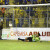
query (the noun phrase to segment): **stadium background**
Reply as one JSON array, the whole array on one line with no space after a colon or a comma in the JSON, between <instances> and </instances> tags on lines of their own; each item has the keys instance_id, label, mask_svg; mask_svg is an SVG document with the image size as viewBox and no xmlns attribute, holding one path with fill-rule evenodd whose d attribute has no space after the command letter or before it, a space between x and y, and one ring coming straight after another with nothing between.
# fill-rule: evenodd
<instances>
[{"instance_id":1,"label":"stadium background","mask_svg":"<svg viewBox=\"0 0 50 50\"><path fill-rule=\"evenodd\" d=\"M45 5L45 6L31 6L31 7L0 7L0 26L2 26L4 29L6 28L7 29L7 28L16 27L17 28L18 27L18 28L21 27L21 28L23 27L24 28L26 27L28 28L29 27L29 28L50 28L50 6L48 5L48 6ZM0 40L0 50L50 50L50 41L43 41L43 42L23 42L23 41L17 41L17 40ZM2 5L21 5L21 4L24 5L25 4L25 5L28 5L28 4L44 4L44 3L47 4L47 3L50 3L50 0L24 0L22 1L22 0L18 0L16 1L16 0L7 0L7 1L6 0L0 0L0 6ZM1 30L0 30L0 38L1 38L1 35L3 35L1 34ZM3 21L2 23L1 21ZM0 28L1 28L1 27ZM43 30L43 29L42 29ZM46 29L45 30L46 30ZM47 29L48 30L48 29ZM6 32L6 31L5 32ZM49 32L50 33L50 32ZM48 36L47 37L48 37ZM50 36L49 36L50 37ZM46 38L45 38L46 39Z\"/></svg>"},{"instance_id":2,"label":"stadium background","mask_svg":"<svg viewBox=\"0 0 50 50\"><path fill-rule=\"evenodd\" d=\"M3 18L4 20L3 24L3 28L5 28L9 27L9 23L13 24L12 25L12 27L50 27L50 6L36 6L34 7L20 7L8 8L9 7L5 8L0 8L0 19ZM0 0L0 5L14 5L27 4L39 4L50 3L50 0ZM1 24L1 23L0 22L0 24Z\"/></svg>"},{"instance_id":3,"label":"stadium background","mask_svg":"<svg viewBox=\"0 0 50 50\"><path fill-rule=\"evenodd\" d=\"M0 26L2 23L4 29L5 28L9 28L11 24L12 26L10 27L34 27L38 28L36 27L41 28L42 27L43 28L47 28L48 27L49 29L50 25L50 6L34 6L30 7L0 7L0 20L1 22L1 18L4 22L0 23Z\"/></svg>"},{"instance_id":4,"label":"stadium background","mask_svg":"<svg viewBox=\"0 0 50 50\"><path fill-rule=\"evenodd\" d=\"M0 5L14 5L19 4L17 5L22 4L41 4L46 3L50 3L50 0L0 0Z\"/></svg>"},{"instance_id":5,"label":"stadium background","mask_svg":"<svg viewBox=\"0 0 50 50\"><path fill-rule=\"evenodd\" d=\"M49 0L0 0L1 2L0 2L1 5L19 5L20 7L17 7L15 6L15 7L9 7L7 6L7 7L0 7L0 25L2 28L11 28L12 26L13 28L16 27L17 28L17 27L20 27L20 28L26 28L27 27L27 28L50 28L50 5L42 5L42 6L24 6L22 7L22 6L20 6L20 5L23 5L23 4L30 4L30 5L34 5L34 4L41 4L41 3L44 4L45 3L45 4L49 4L50 2L48 2ZM3 21L2 23L1 21ZM14 1L16 1L14 2ZM3 4L3 3L5 3ZM2 37L0 36L0 37ZM4 2L3 2L4 1ZM16 2L16 3L15 2ZM17 3L17 4L16 4ZM0 31L1 32L1 31Z\"/></svg>"}]
</instances>

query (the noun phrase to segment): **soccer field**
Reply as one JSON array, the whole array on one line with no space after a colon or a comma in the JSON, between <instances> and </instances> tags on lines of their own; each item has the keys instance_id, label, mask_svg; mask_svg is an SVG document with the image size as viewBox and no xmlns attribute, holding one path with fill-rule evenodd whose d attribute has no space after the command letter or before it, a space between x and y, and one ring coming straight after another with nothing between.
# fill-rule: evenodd
<instances>
[{"instance_id":1,"label":"soccer field","mask_svg":"<svg viewBox=\"0 0 50 50\"><path fill-rule=\"evenodd\" d=\"M0 40L0 50L50 50L50 42L26 42L14 40Z\"/></svg>"}]
</instances>

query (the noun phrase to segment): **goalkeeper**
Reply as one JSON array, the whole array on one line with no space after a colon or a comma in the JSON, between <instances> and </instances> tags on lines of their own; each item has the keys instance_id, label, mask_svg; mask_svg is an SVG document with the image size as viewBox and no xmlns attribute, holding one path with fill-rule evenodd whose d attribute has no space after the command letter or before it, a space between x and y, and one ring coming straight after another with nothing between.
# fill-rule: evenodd
<instances>
[{"instance_id":1,"label":"goalkeeper","mask_svg":"<svg viewBox=\"0 0 50 50\"><path fill-rule=\"evenodd\" d=\"M18 38L18 40L26 41L27 42L35 42L40 41L40 36L39 38L40 34L39 32L38 34L34 34L32 35L31 33L31 36L24 39L22 39Z\"/></svg>"},{"instance_id":2,"label":"goalkeeper","mask_svg":"<svg viewBox=\"0 0 50 50\"><path fill-rule=\"evenodd\" d=\"M39 38L40 34L38 31L38 34L34 34L32 37L32 41L35 42L40 41L40 36Z\"/></svg>"},{"instance_id":3,"label":"goalkeeper","mask_svg":"<svg viewBox=\"0 0 50 50\"><path fill-rule=\"evenodd\" d=\"M37 42L37 41L40 41L40 37L39 37L40 35L39 31L38 34L33 34L33 35L31 34L31 36L30 37L28 37L25 40L29 42ZM31 33L31 32L30 32Z\"/></svg>"}]
</instances>

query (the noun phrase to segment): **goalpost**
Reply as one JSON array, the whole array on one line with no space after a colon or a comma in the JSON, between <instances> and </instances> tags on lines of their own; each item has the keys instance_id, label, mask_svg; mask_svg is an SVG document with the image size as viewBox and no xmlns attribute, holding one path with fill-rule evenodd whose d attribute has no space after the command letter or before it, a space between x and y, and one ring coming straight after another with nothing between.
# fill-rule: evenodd
<instances>
[{"instance_id":1,"label":"goalpost","mask_svg":"<svg viewBox=\"0 0 50 50\"><path fill-rule=\"evenodd\" d=\"M42 20L42 19L44 19L44 18L41 18L41 20L40 19L38 20L38 19L40 16L43 17L43 15L46 15L47 16L47 21L44 22L47 23L47 26L44 26L44 27L48 27L48 23L49 23L48 18L50 18L50 17L48 17L49 16L48 13L49 13L50 9L49 9L49 11L48 11L48 7L50 7L50 3L49 4L30 4L30 5L0 5L0 8L14 8L14 7L21 7L21 8L24 7L25 8L25 7L29 7L29 10L25 10L23 9L25 12L28 12L27 14L29 14L29 18L28 18L29 19L29 22L28 23L29 23L29 27L31 27L30 23L31 21L30 20L32 17L31 13L33 13L33 11L36 11L37 13L34 12L35 14L33 16L35 17L35 19L33 18L34 19L34 22L32 21L32 23L33 23L32 28L34 24L36 24L36 23L40 23L40 21L42 22L42 21L44 21L44 20ZM15 13L14 9L12 10L13 11L13 20L14 20L14 16L16 15L14 13ZM39 12L38 7L42 7L42 8L40 8L41 10ZM31 10L31 7L33 7L33 9L35 9L35 10ZM39 13L38 18L36 18L37 17L36 15ZM46 12L44 12L44 14L42 13L42 11L46 11ZM36 6L37 8L35 9ZM46 15L46 13L48 14ZM36 21L39 21L39 22ZM47 9L45 10L45 9ZM41 13L40 12L41 11ZM40 27L42 27L40 26ZM46 7L46 8L45 7ZM45 8L45 9L44 9ZM43 9L43 10L42 9ZM29 11L29 12L28 11ZM42 14L41 13L42 13ZM25 15L25 14L24 15ZM35 15L36 14L36 15ZM35 16L34 16L35 15ZM43 23L42 23L43 24ZM21 25L21 24L20 24ZM40 25L40 24L39 24ZM35 26L36 27L36 26Z\"/></svg>"},{"instance_id":2,"label":"goalpost","mask_svg":"<svg viewBox=\"0 0 50 50\"><path fill-rule=\"evenodd\" d=\"M12 30L11 29L5 29L5 31L4 31L4 29L3 29L3 34L2 35L4 36L4 33L7 34L8 32L12 33L12 37L11 38L14 37L13 35L16 33L17 34L17 32L16 32L13 34L13 32L12 31L20 31L18 33L20 33L21 36L23 35L23 36L28 35L30 31L32 31L32 33L36 32L37 33L39 31L42 34L42 36L44 36L45 35L46 37L49 32L48 32L48 29L50 31L50 28L49 27L50 27L50 24L49 24L50 20L49 19L50 19L49 11L50 11L50 4L33 4L33 5L0 5L0 8L6 8L6 9L8 8L8 9L13 8L12 11L13 13L12 14L13 14L12 20L14 21L12 22L15 25L16 25L15 27L13 26L13 29ZM19 17L17 16L17 14L15 14L16 13L16 11L14 11L14 8L20 7L20 8L23 8L24 7L24 9L20 9L24 11L23 17L22 14L19 15ZM6 39L8 39L9 38L9 35L11 36L10 34L8 34L8 38L6 37L6 35L5 36ZM16 21L14 22L15 19L18 21L17 24L15 22L16 22ZM15 18L15 15L18 17L17 19ZM27 8L25 9L25 7L30 7L28 9ZM19 11L18 15L21 12ZM10 13L9 11L8 13ZM18 25L20 25L19 27ZM16 26L18 27L16 28ZM6 30L8 30L7 32ZM11 30L11 31L9 31L9 30ZM45 35L45 33L47 34ZM4 39L4 37L2 37ZM25 16L25 15L27 15ZM29 17L27 18L27 17ZM22 21L22 20L24 20ZM19 24L18 23L19 22ZM22 22L24 22L22 23ZM28 27L26 28L26 27ZM6 31L6 33L5 32ZM45 32L45 31L47 31ZM21 33L23 33L21 34ZM25 33L27 33L25 34ZM21 38L23 38L21 37ZM42 39L42 40L44 40ZM47 40L45 39L45 40ZM33 9L32 8L33 8ZM26 9L27 9L27 10ZM8 11L8 10L7 10ZM23 12L22 12L23 13ZM15 23L15 24L14 23ZM12 26L12 25L11 25ZM47 30L46 29L47 29ZM44 32L43 31L44 31ZM47 32L48 32L48 33ZM24 34L24 35L23 34ZM44 34L44 35L43 34ZM49 36L49 35L48 35ZM16 36L15 36L16 37ZM24 37L25 38L25 37ZM43 37L42 38L43 38ZM50 37L49 37L50 38Z\"/></svg>"},{"instance_id":3,"label":"goalpost","mask_svg":"<svg viewBox=\"0 0 50 50\"><path fill-rule=\"evenodd\" d=\"M50 6L50 3L46 4L36 4L24 5L0 5L0 7L25 7L28 6L26 7L35 6Z\"/></svg>"}]
</instances>

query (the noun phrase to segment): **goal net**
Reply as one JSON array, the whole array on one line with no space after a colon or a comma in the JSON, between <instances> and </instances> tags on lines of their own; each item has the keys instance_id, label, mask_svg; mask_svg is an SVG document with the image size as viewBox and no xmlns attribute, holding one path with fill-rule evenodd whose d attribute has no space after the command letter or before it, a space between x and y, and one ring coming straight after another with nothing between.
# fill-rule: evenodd
<instances>
[{"instance_id":1,"label":"goal net","mask_svg":"<svg viewBox=\"0 0 50 50\"><path fill-rule=\"evenodd\" d=\"M35 4L31 5L0 5L0 21L2 21L4 20L3 25L3 28L16 27L50 27L50 4ZM2 20L2 19L3 19L3 20Z\"/></svg>"}]
</instances>

